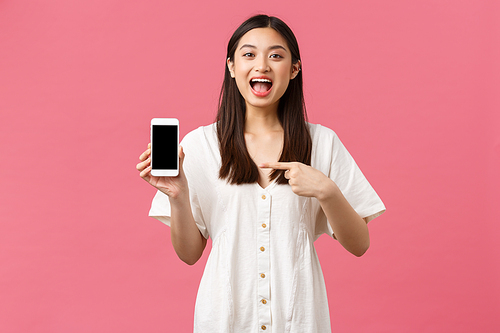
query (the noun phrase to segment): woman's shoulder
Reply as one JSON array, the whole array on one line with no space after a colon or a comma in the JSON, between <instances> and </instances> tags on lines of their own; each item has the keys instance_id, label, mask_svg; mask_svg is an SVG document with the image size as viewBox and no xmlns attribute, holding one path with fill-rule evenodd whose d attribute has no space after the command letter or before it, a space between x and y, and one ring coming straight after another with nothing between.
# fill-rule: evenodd
<instances>
[{"instance_id":1,"label":"woman's shoulder","mask_svg":"<svg viewBox=\"0 0 500 333\"><path fill-rule=\"evenodd\" d=\"M217 140L215 124L209 124L211 125L201 126L187 133L182 140L181 145L196 145L209 143L210 144Z\"/></svg>"},{"instance_id":2,"label":"woman's shoulder","mask_svg":"<svg viewBox=\"0 0 500 333\"><path fill-rule=\"evenodd\" d=\"M337 138L337 134L331 129L327 127L320 124L316 124L308 123L310 133L313 144L323 143L328 142L333 142Z\"/></svg>"},{"instance_id":3,"label":"woman's shoulder","mask_svg":"<svg viewBox=\"0 0 500 333\"><path fill-rule=\"evenodd\" d=\"M208 163L208 161L214 161L214 163L218 163L218 159L220 159L219 146L217 136L215 123L207 126L201 126L191 131L185 135L181 143L180 143L186 155L190 156L189 160L200 162L204 164Z\"/></svg>"}]
</instances>

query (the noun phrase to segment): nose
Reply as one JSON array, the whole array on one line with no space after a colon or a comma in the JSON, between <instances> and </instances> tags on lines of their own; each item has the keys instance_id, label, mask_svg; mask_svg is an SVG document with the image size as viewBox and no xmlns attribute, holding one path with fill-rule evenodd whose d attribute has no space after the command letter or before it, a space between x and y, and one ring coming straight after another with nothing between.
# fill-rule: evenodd
<instances>
[{"instance_id":1,"label":"nose","mask_svg":"<svg viewBox=\"0 0 500 333\"><path fill-rule=\"evenodd\" d=\"M258 57L260 58L256 59L257 61L255 65L255 70L258 72L264 73L269 71L270 69L267 57Z\"/></svg>"}]
</instances>

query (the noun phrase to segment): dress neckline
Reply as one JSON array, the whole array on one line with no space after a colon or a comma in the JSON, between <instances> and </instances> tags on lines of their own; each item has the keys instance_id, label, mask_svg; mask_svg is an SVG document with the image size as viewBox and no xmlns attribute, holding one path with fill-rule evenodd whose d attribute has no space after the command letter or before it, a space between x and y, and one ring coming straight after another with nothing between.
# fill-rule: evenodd
<instances>
[{"instance_id":1,"label":"dress neckline","mask_svg":"<svg viewBox=\"0 0 500 333\"><path fill-rule=\"evenodd\" d=\"M255 183L259 188L260 190L269 191L276 185L276 179L275 179L264 188L257 182Z\"/></svg>"}]
</instances>

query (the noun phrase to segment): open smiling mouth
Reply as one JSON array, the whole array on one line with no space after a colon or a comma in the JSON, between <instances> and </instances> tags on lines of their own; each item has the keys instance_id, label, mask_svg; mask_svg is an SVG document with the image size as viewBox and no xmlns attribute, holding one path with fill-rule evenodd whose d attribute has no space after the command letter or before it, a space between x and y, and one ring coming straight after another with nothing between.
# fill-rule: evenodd
<instances>
[{"instance_id":1,"label":"open smiling mouth","mask_svg":"<svg viewBox=\"0 0 500 333\"><path fill-rule=\"evenodd\" d=\"M250 83L251 87L254 93L258 96L266 96L271 90L272 86L272 82L270 79L264 78L255 78L250 81Z\"/></svg>"}]
</instances>

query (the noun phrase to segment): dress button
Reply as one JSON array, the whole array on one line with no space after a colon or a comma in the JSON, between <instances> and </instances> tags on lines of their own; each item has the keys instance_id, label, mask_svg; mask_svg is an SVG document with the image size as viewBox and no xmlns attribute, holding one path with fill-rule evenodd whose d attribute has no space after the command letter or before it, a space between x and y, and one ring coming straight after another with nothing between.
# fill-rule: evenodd
<instances>
[{"instance_id":1,"label":"dress button","mask_svg":"<svg viewBox=\"0 0 500 333\"><path fill-rule=\"evenodd\" d=\"M262 252L266 250L265 249L264 247L260 247L260 249Z\"/></svg>"},{"instance_id":2,"label":"dress button","mask_svg":"<svg viewBox=\"0 0 500 333\"><path fill-rule=\"evenodd\" d=\"M265 278L265 274L262 273L260 276L262 277L260 278Z\"/></svg>"},{"instance_id":3,"label":"dress button","mask_svg":"<svg viewBox=\"0 0 500 333\"><path fill-rule=\"evenodd\" d=\"M266 326L264 325L262 325L261 328L262 330L266 330Z\"/></svg>"},{"instance_id":4,"label":"dress button","mask_svg":"<svg viewBox=\"0 0 500 333\"><path fill-rule=\"evenodd\" d=\"M262 224L262 227L265 228L268 226L266 224Z\"/></svg>"},{"instance_id":5,"label":"dress button","mask_svg":"<svg viewBox=\"0 0 500 333\"><path fill-rule=\"evenodd\" d=\"M267 304L267 301L264 299L261 300L262 304Z\"/></svg>"},{"instance_id":6,"label":"dress button","mask_svg":"<svg viewBox=\"0 0 500 333\"><path fill-rule=\"evenodd\" d=\"M264 195L263 194L261 198L264 200L266 199L266 196Z\"/></svg>"}]
</instances>

